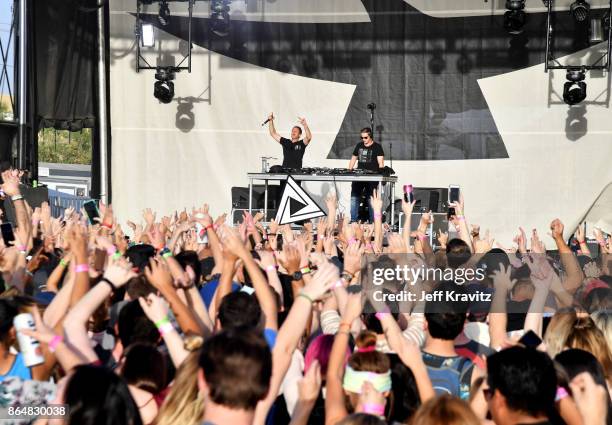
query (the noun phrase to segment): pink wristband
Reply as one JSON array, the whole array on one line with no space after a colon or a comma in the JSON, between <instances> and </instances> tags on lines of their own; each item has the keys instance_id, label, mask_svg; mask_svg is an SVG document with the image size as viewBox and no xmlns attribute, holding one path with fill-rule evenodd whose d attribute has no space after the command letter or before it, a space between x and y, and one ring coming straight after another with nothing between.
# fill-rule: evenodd
<instances>
[{"instance_id":1,"label":"pink wristband","mask_svg":"<svg viewBox=\"0 0 612 425\"><path fill-rule=\"evenodd\" d=\"M76 273L83 272L89 272L89 265L87 264L80 264L75 266L75 271Z\"/></svg>"},{"instance_id":2,"label":"pink wristband","mask_svg":"<svg viewBox=\"0 0 612 425\"><path fill-rule=\"evenodd\" d=\"M418 240L422 242L427 239L427 235L425 235L417 234L417 236Z\"/></svg>"},{"instance_id":3,"label":"pink wristband","mask_svg":"<svg viewBox=\"0 0 612 425\"><path fill-rule=\"evenodd\" d=\"M277 267L273 265L270 265L265 268L266 272L276 272L277 268Z\"/></svg>"},{"instance_id":4,"label":"pink wristband","mask_svg":"<svg viewBox=\"0 0 612 425\"><path fill-rule=\"evenodd\" d=\"M335 282L335 284L331 287L335 289L336 288L343 287L344 285L342 279L339 279L339 280Z\"/></svg>"},{"instance_id":5,"label":"pink wristband","mask_svg":"<svg viewBox=\"0 0 612 425\"><path fill-rule=\"evenodd\" d=\"M117 250L117 249L113 244L111 247L107 248L107 250L106 251L109 256L112 256Z\"/></svg>"},{"instance_id":6,"label":"pink wristband","mask_svg":"<svg viewBox=\"0 0 612 425\"><path fill-rule=\"evenodd\" d=\"M349 245L351 245L357 242L357 239L355 237L351 237L348 242Z\"/></svg>"},{"instance_id":7,"label":"pink wristband","mask_svg":"<svg viewBox=\"0 0 612 425\"><path fill-rule=\"evenodd\" d=\"M384 416L385 406L384 404L370 403L364 403L363 406L363 412L365 413L374 415L379 416Z\"/></svg>"},{"instance_id":8,"label":"pink wristband","mask_svg":"<svg viewBox=\"0 0 612 425\"><path fill-rule=\"evenodd\" d=\"M381 219L382 217L382 213L380 212L375 212L373 215L374 219Z\"/></svg>"},{"instance_id":9,"label":"pink wristband","mask_svg":"<svg viewBox=\"0 0 612 425\"><path fill-rule=\"evenodd\" d=\"M390 314L389 312L379 312L375 313L375 316L379 321Z\"/></svg>"},{"instance_id":10,"label":"pink wristband","mask_svg":"<svg viewBox=\"0 0 612 425\"><path fill-rule=\"evenodd\" d=\"M55 335L48 344L49 351L53 353L54 352L56 351L58 345L64 341L64 337L61 335Z\"/></svg>"},{"instance_id":11,"label":"pink wristband","mask_svg":"<svg viewBox=\"0 0 612 425\"><path fill-rule=\"evenodd\" d=\"M556 395L555 400L557 402L569 396L568 392L567 391L564 387L557 387Z\"/></svg>"},{"instance_id":12,"label":"pink wristband","mask_svg":"<svg viewBox=\"0 0 612 425\"><path fill-rule=\"evenodd\" d=\"M173 325L171 323L167 322L158 327L158 331L162 337L163 336L175 330Z\"/></svg>"}]
</instances>

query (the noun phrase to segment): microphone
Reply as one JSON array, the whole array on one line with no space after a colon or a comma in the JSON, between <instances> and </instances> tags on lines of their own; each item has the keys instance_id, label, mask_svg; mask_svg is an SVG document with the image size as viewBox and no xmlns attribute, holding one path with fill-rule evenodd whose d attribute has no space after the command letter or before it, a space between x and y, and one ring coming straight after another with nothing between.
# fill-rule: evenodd
<instances>
[{"instance_id":1,"label":"microphone","mask_svg":"<svg viewBox=\"0 0 612 425\"><path fill-rule=\"evenodd\" d=\"M261 126L264 126L270 121L272 120L269 118L261 124L263 125Z\"/></svg>"}]
</instances>

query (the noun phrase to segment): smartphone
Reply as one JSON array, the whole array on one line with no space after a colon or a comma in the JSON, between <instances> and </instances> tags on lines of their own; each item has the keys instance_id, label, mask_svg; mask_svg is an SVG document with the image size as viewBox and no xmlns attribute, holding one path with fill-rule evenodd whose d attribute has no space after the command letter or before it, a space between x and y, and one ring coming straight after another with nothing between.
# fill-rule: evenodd
<instances>
[{"instance_id":1,"label":"smartphone","mask_svg":"<svg viewBox=\"0 0 612 425\"><path fill-rule=\"evenodd\" d=\"M11 222L1 223L0 226L2 236L5 246L7 247L11 246L11 243L15 241L14 233L13 230L13 226Z\"/></svg>"},{"instance_id":2,"label":"smartphone","mask_svg":"<svg viewBox=\"0 0 612 425\"><path fill-rule=\"evenodd\" d=\"M460 194L460 189L458 185L449 185L448 198L448 203L454 203L459 202ZM456 215L455 209L453 207L449 207L448 210L448 216L449 218L455 215Z\"/></svg>"},{"instance_id":3,"label":"smartphone","mask_svg":"<svg viewBox=\"0 0 612 425\"><path fill-rule=\"evenodd\" d=\"M413 186L410 184L403 186L404 194L404 201L408 203L412 203L414 200L413 190Z\"/></svg>"},{"instance_id":4,"label":"smartphone","mask_svg":"<svg viewBox=\"0 0 612 425\"><path fill-rule=\"evenodd\" d=\"M96 201L92 200L91 200L84 203L83 207L88 216L89 222L92 225L97 223L98 222L94 219L101 217L100 216L96 203Z\"/></svg>"},{"instance_id":5,"label":"smartphone","mask_svg":"<svg viewBox=\"0 0 612 425\"><path fill-rule=\"evenodd\" d=\"M520 343L529 348L533 348L534 349L538 347L542 342L542 340L534 331L530 330L521 337L519 341Z\"/></svg>"}]
</instances>

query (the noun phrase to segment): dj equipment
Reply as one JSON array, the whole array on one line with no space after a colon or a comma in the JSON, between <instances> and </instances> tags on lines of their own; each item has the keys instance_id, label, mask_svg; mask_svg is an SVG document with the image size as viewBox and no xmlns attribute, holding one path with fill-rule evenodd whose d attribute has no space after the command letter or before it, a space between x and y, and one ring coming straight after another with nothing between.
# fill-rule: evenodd
<instances>
[{"instance_id":1,"label":"dj equipment","mask_svg":"<svg viewBox=\"0 0 612 425\"><path fill-rule=\"evenodd\" d=\"M288 168L276 165L271 167L270 166L269 174L289 174L293 176L296 175L322 175L326 176L355 175L377 175L384 174L375 171L360 169L356 169L350 170L346 168L331 168L311 167L298 169Z\"/></svg>"}]
</instances>

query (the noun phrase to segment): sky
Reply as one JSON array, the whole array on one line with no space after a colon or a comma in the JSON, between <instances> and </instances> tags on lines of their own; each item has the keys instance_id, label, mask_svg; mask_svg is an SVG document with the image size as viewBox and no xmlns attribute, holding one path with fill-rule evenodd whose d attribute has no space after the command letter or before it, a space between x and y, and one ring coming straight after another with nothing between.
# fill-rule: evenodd
<instances>
[{"instance_id":1,"label":"sky","mask_svg":"<svg viewBox=\"0 0 612 425\"><path fill-rule=\"evenodd\" d=\"M14 2L11 0L0 0L0 39L2 42L3 48L6 49L7 47L10 31L12 12ZM13 66L14 52L13 48L14 38L13 38L9 47L8 61L7 66L7 71L9 75L9 78L12 78L14 70ZM1 79L0 90L0 94L8 94L7 83L5 79ZM0 59L0 72L4 65L2 59ZM11 84L12 87L15 84Z\"/></svg>"}]
</instances>

